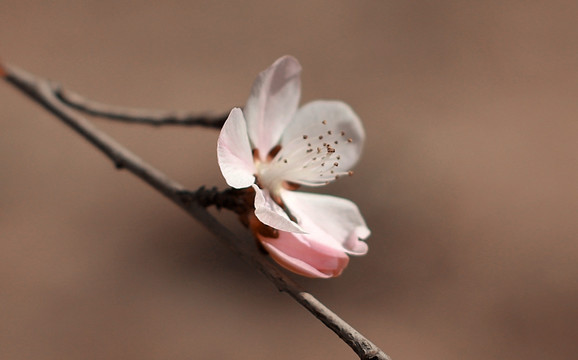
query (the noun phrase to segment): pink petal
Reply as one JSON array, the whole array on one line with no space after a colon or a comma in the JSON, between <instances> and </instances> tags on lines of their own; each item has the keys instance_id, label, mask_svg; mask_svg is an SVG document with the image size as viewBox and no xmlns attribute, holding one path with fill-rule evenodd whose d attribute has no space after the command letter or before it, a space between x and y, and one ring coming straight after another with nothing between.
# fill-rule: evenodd
<instances>
[{"instance_id":1,"label":"pink petal","mask_svg":"<svg viewBox=\"0 0 578 360\"><path fill-rule=\"evenodd\" d=\"M277 145L283 131L291 120L296 112L300 96L300 78L301 66L295 58L290 56L284 56L275 61L271 66L259 74L252 87L251 94L243 111L247 120L250 138L255 148L259 150L260 156L264 159L272 148Z\"/></svg>"},{"instance_id":2,"label":"pink petal","mask_svg":"<svg viewBox=\"0 0 578 360\"><path fill-rule=\"evenodd\" d=\"M359 118L350 106L340 101L318 100L306 104L299 109L295 115L294 119L286 128L281 141L281 146L306 135L313 138L320 136L327 136L327 131L332 131L333 134L340 134L339 143L330 145L336 149L336 154L340 154L339 167L339 171L346 171L353 167L360 157L365 139L365 132Z\"/></svg>"},{"instance_id":3,"label":"pink petal","mask_svg":"<svg viewBox=\"0 0 578 360\"><path fill-rule=\"evenodd\" d=\"M274 260L287 269L300 275L315 278L327 278L339 276L348 264L349 258L345 253L323 245L315 241L308 241L309 235L280 232L279 237L275 239L258 236L262 244Z\"/></svg>"},{"instance_id":4,"label":"pink petal","mask_svg":"<svg viewBox=\"0 0 578 360\"><path fill-rule=\"evenodd\" d=\"M285 212L271 197L268 190L262 190L256 185L252 185L256 192L255 197L255 215L261 222L278 230L299 233L304 233L304 230L296 223L291 220Z\"/></svg>"},{"instance_id":5,"label":"pink petal","mask_svg":"<svg viewBox=\"0 0 578 360\"><path fill-rule=\"evenodd\" d=\"M305 231L310 234L312 239L326 246L354 255L364 255L368 250L367 244L360 240L368 237L370 232L357 206L351 201L341 198L332 196L290 191L283 191L281 195L283 201L292 215L296 217L298 222Z\"/></svg>"},{"instance_id":6,"label":"pink petal","mask_svg":"<svg viewBox=\"0 0 578 360\"><path fill-rule=\"evenodd\" d=\"M255 181L255 175L256 171L248 136L246 124L242 111L238 108L234 108L230 113L228 118L222 128L218 140L217 150L219 167L228 185L234 188L245 188L251 186Z\"/></svg>"}]
</instances>

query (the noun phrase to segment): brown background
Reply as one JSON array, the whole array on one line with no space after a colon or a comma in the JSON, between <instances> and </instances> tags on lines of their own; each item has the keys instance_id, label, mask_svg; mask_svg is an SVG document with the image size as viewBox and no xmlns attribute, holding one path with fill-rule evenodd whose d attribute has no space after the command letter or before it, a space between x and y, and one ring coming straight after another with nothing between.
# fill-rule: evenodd
<instances>
[{"instance_id":1,"label":"brown background","mask_svg":"<svg viewBox=\"0 0 578 360\"><path fill-rule=\"evenodd\" d=\"M568 1L423 1L312 1L192 2L0 0L0 55L4 60L64 84L91 98L110 103L138 107L222 112L245 102L255 75L283 54L293 54L303 63L303 102L319 98L338 98L349 102L363 119L369 136L363 158L353 176L323 190L357 201L373 231L368 256L354 259L342 277L331 281L303 280L304 285L396 359L571 359L578 353L578 24L578 2ZM0 83L0 359L350 359L356 356L327 329L230 252L189 217L128 173L115 171L110 162L78 136L6 84ZM216 163L216 131L191 128L154 129L99 120L95 123L168 175L192 189L204 184L225 186Z\"/></svg>"}]
</instances>

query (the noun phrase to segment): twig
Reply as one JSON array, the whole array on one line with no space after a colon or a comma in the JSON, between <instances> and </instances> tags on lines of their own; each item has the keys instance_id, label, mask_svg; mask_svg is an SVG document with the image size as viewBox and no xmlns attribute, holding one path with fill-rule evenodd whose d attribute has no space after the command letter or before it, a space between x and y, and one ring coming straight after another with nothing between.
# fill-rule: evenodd
<instances>
[{"instance_id":1,"label":"twig","mask_svg":"<svg viewBox=\"0 0 578 360\"><path fill-rule=\"evenodd\" d=\"M229 114L215 115L205 115L171 111L138 109L114 106L97 102L86 98L70 90L64 89L60 85L54 84L52 86L54 94L64 103L73 108L90 115L101 117L124 122L145 124L155 126L167 125L198 126L220 129L226 120Z\"/></svg>"},{"instance_id":2,"label":"twig","mask_svg":"<svg viewBox=\"0 0 578 360\"><path fill-rule=\"evenodd\" d=\"M0 64L0 74L11 84L16 87L72 128L111 159L118 169L126 169L146 182L193 216L235 253L266 276L279 290L288 294L320 320L350 346L362 360L383 360L390 359L385 353L329 309L312 295L305 291L295 282L277 268L253 247L249 248L242 245L254 243L247 234L241 236L234 234L220 223L204 208L202 199L194 196L183 196L184 187L170 179L126 149L106 134L97 129L86 119L70 109L59 96L59 88L53 84L17 68Z\"/></svg>"}]
</instances>

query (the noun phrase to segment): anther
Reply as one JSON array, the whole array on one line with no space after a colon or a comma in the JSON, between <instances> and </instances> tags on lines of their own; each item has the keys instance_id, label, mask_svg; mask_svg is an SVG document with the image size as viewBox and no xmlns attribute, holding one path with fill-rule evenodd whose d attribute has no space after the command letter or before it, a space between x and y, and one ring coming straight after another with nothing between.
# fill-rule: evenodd
<instances>
[{"instance_id":1,"label":"anther","mask_svg":"<svg viewBox=\"0 0 578 360\"><path fill-rule=\"evenodd\" d=\"M303 139L307 139L308 137L308 135L303 135Z\"/></svg>"},{"instance_id":2,"label":"anther","mask_svg":"<svg viewBox=\"0 0 578 360\"><path fill-rule=\"evenodd\" d=\"M340 132L341 136L345 136L345 132L343 131Z\"/></svg>"},{"instance_id":3,"label":"anther","mask_svg":"<svg viewBox=\"0 0 578 360\"><path fill-rule=\"evenodd\" d=\"M336 167L340 164L338 162L334 162L333 166L334 165Z\"/></svg>"},{"instance_id":4,"label":"anther","mask_svg":"<svg viewBox=\"0 0 578 360\"><path fill-rule=\"evenodd\" d=\"M335 143L333 144L336 144L337 146L338 142L337 140L333 142Z\"/></svg>"},{"instance_id":5,"label":"anther","mask_svg":"<svg viewBox=\"0 0 578 360\"><path fill-rule=\"evenodd\" d=\"M353 171L348 171L348 176L351 176L355 173Z\"/></svg>"},{"instance_id":6,"label":"anther","mask_svg":"<svg viewBox=\"0 0 578 360\"><path fill-rule=\"evenodd\" d=\"M286 159L284 159L283 162L286 163L289 161Z\"/></svg>"},{"instance_id":7,"label":"anther","mask_svg":"<svg viewBox=\"0 0 578 360\"><path fill-rule=\"evenodd\" d=\"M336 160L341 160L339 159L341 158L339 154L336 158L338 159Z\"/></svg>"},{"instance_id":8,"label":"anther","mask_svg":"<svg viewBox=\"0 0 578 360\"><path fill-rule=\"evenodd\" d=\"M327 135L332 135L332 131L330 130L326 132L329 134Z\"/></svg>"},{"instance_id":9,"label":"anther","mask_svg":"<svg viewBox=\"0 0 578 360\"><path fill-rule=\"evenodd\" d=\"M326 125L327 123L326 119L325 121L324 119L322 122L323 125Z\"/></svg>"},{"instance_id":10,"label":"anther","mask_svg":"<svg viewBox=\"0 0 578 360\"><path fill-rule=\"evenodd\" d=\"M350 138L346 141L349 143L351 143L353 141L352 138Z\"/></svg>"},{"instance_id":11,"label":"anther","mask_svg":"<svg viewBox=\"0 0 578 360\"><path fill-rule=\"evenodd\" d=\"M320 141L321 140L323 139L323 135L321 135L318 137Z\"/></svg>"},{"instance_id":12,"label":"anther","mask_svg":"<svg viewBox=\"0 0 578 360\"><path fill-rule=\"evenodd\" d=\"M325 166L325 163L321 163L321 166Z\"/></svg>"}]
</instances>

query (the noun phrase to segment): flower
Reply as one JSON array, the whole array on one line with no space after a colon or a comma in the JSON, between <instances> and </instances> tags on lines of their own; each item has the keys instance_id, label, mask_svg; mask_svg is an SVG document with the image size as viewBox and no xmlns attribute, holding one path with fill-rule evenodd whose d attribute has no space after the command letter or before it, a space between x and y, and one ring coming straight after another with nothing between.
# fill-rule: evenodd
<instances>
[{"instance_id":1,"label":"flower","mask_svg":"<svg viewBox=\"0 0 578 360\"><path fill-rule=\"evenodd\" d=\"M248 214L247 222L264 248L274 260L287 269L304 276L311 277L328 278L340 275L349 262L349 255L364 255L368 249L364 241L371 233L354 202L338 197L293 191L302 185L309 186L323 186L343 176L353 174L349 170L357 161L361 153L365 134L359 118L347 104L339 101L317 100L298 108L300 96L300 64L294 57L284 56L277 60L267 69L260 73L253 85L250 96L243 110L235 108L231 111L221 131L218 141L218 162L222 173L228 185L236 189L254 188L254 213Z\"/></svg>"}]
</instances>

